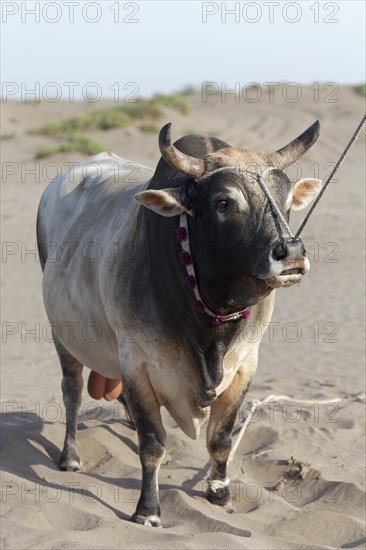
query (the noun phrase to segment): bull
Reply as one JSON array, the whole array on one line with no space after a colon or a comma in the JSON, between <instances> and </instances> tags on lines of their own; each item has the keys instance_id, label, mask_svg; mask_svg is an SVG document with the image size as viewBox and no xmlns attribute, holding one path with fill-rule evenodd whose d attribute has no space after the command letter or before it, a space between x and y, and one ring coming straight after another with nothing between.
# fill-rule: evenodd
<instances>
[{"instance_id":1,"label":"bull","mask_svg":"<svg viewBox=\"0 0 366 550\"><path fill-rule=\"evenodd\" d=\"M62 388L66 414L66 435L59 465L61 470L79 470L81 463L76 441L77 419L83 384L82 371L85 366L109 379L122 379L123 399L137 431L142 472L142 488L136 510L131 519L140 524L161 526L158 474L165 452L166 434L161 417L161 406L165 407L183 431L191 438L197 438L202 422L207 421L207 448L212 462L206 497L213 504L224 505L229 502L227 466L236 416L257 368L259 341L246 340L242 333L249 315L262 336L273 314L275 288L299 283L309 269L309 260L301 239L294 239L285 234L281 218L288 221L290 210L298 210L308 205L321 189L321 181L307 178L292 183L283 171L302 156L318 138L319 126L318 120L296 139L274 153L266 154L231 147L221 139L199 135L185 136L172 145L169 123L160 130L159 141L161 157L155 171L136 163L128 162L110 153L102 153L61 173L46 187L40 202L37 220L37 242L43 273L43 294L46 311L53 328L53 338L62 368ZM264 182L273 200L269 201L258 181ZM95 337L85 337L85 327L96 331Z\"/></svg>"}]
</instances>

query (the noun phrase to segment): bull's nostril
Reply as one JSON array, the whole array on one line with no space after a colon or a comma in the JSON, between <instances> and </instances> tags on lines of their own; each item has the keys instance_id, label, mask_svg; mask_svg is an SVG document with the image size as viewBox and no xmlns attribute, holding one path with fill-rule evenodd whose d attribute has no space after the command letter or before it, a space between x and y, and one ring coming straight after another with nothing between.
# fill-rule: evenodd
<instances>
[{"instance_id":1,"label":"bull's nostril","mask_svg":"<svg viewBox=\"0 0 366 550\"><path fill-rule=\"evenodd\" d=\"M287 247L285 242L282 242L276 246L272 251L272 254L275 260L278 261L286 257L287 253Z\"/></svg>"}]
</instances>

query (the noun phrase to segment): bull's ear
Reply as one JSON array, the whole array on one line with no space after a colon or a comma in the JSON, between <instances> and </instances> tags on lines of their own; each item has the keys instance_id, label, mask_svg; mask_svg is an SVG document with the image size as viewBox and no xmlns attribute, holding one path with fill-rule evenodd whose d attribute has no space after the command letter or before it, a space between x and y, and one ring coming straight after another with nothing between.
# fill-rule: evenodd
<instances>
[{"instance_id":1,"label":"bull's ear","mask_svg":"<svg viewBox=\"0 0 366 550\"><path fill-rule=\"evenodd\" d=\"M293 184L292 189L292 203L291 210L300 210L304 208L310 204L317 196L321 190L322 184L321 180L312 178L305 178L300 180Z\"/></svg>"},{"instance_id":2,"label":"bull's ear","mask_svg":"<svg viewBox=\"0 0 366 550\"><path fill-rule=\"evenodd\" d=\"M170 217L182 214L183 212L187 212L186 208L181 204L180 200L181 188L170 188L172 189L154 190L150 190L144 191L135 195L134 199L142 205L163 216Z\"/></svg>"}]
</instances>

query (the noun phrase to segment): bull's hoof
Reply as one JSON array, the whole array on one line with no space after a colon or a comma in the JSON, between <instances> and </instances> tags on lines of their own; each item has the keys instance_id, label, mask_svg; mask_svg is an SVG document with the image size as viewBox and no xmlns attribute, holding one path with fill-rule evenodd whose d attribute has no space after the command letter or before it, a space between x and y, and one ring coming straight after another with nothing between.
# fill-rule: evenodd
<instances>
[{"instance_id":1,"label":"bull's hoof","mask_svg":"<svg viewBox=\"0 0 366 550\"><path fill-rule=\"evenodd\" d=\"M229 503L230 499L230 494L228 484L229 483L217 480L212 480L214 481L209 481L208 490L207 488L206 496L207 500L211 503L220 506L224 506Z\"/></svg>"},{"instance_id":2,"label":"bull's hoof","mask_svg":"<svg viewBox=\"0 0 366 550\"><path fill-rule=\"evenodd\" d=\"M136 523L138 524L155 527L162 527L162 524L160 518L156 515L144 516L136 513L131 516L131 521Z\"/></svg>"},{"instance_id":3,"label":"bull's hoof","mask_svg":"<svg viewBox=\"0 0 366 550\"><path fill-rule=\"evenodd\" d=\"M80 471L82 466L81 462L72 461L70 462L60 462L59 465L59 469L62 471L72 471L77 472L75 471Z\"/></svg>"},{"instance_id":4,"label":"bull's hoof","mask_svg":"<svg viewBox=\"0 0 366 550\"><path fill-rule=\"evenodd\" d=\"M71 452L63 452L60 459L59 464L59 469L62 471L80 471L82 467L82 463L77 453L75 452L69 453Z\"/></svg>"}]
</instances>

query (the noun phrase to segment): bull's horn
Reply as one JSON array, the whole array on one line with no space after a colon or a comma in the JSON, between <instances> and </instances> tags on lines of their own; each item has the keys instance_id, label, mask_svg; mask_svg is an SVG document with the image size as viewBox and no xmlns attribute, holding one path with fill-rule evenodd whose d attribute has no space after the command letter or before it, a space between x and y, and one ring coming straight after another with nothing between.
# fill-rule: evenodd
<instances>
[{"instance_id":1,"label":"bull's horn","mask_svg":"<svg viewBox=\"0 0 366 550\"><path fill-rule=\"evenodd\" d=\"M282 169L287 167L303 156L306 152L316 141L319 135L320 124L318 120L317 120L304 132L298 137L290 143L276 152L268 155L270 161L274 164L275 168Z\"/></svg>"},{"instance_id":2,"label":"bull's horn","mask_svg":"<svg viewBox=\"0 0 366 550\"><path fill-rule=\"evenodd\" d=\"M171 123L167 123L160 131L159 136L159 145L160 151L163 157L168 164L182 173L189 175L195 178L202 176L205 170L205 165L203 159L192 157L181 152L172 144L170 135L171 131Z\"/></svg>"}]
</instances>

